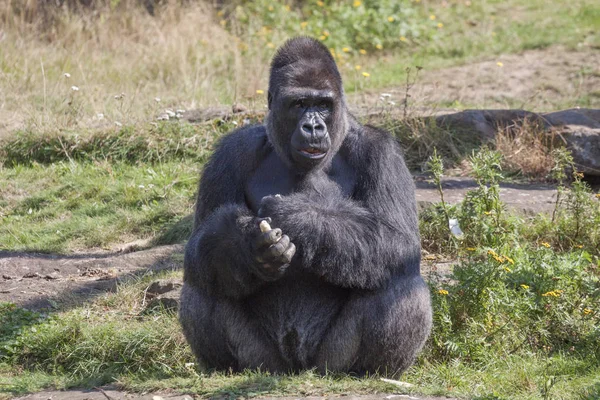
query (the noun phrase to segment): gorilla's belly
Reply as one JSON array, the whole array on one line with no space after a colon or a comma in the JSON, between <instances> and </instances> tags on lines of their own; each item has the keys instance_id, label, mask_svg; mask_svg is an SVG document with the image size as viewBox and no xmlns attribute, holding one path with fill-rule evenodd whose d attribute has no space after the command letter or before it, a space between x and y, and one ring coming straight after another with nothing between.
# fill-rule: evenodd
<instances>
[{"instance_id":1,"label":"gorilla's belly","mask_svg":"<svg viewBox=\"0 0 600 400\"><path fill-rule=\"evenodd\" d=\"M261 321L264 332L278 347L283 358L287 360L292 368L309 368L320 343L330 325L334 321L348 299L348 291L322 282L319 278L312 276L301 276L290 274L260 291L246 303L250 312L255 315L257 321Z\"/></svg>"}]
</instances>

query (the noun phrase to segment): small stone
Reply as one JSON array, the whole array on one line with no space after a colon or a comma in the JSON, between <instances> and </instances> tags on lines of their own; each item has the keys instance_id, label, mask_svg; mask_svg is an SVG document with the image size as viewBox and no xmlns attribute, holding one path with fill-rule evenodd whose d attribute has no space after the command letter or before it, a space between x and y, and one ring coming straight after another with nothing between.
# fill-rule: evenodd
<instances>
[{"instance_id":1,"label":"small stone","mask_svg":"<svg viewBox=\"0 0 600 400\"><path fill-rule=\"evenodd\" d=\"M163 294L174 290L181 287L182 285L181 283L170 280L158 280L150 284L146 290L146 294L150 294L155 295Z\"/></svg>"}]
</instances>

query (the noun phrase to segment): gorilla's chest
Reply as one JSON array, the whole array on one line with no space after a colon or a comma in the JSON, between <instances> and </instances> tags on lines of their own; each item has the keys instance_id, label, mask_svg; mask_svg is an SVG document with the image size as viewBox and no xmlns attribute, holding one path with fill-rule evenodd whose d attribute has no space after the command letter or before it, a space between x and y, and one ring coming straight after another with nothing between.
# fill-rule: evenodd
<instances>
[{"instance_id":1,"label":"gorilla's chest","mask_svg":"<svg viewBox=\"0 0 600 400\"><path fill-rule=\"evenodd\" d=\"M356 176L354 171L341 155L336 155L333 160L331 166L327 172L321 172L308 178L299 175L284 164L275 153L271 153L259 166L250 177L246 183L245 191L246 203L251 210L256 213L260 207L261 199L266 196L279 194L283 196L297 192L313 192L318 195L325 194L350 198L355 190Z\"/></svg>"}]
</instances>

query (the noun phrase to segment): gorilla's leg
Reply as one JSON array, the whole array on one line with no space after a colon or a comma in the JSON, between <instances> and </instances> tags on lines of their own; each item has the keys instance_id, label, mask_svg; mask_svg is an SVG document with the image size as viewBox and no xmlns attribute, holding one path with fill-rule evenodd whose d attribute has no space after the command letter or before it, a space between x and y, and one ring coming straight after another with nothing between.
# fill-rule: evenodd
<instances>
[{"instance_id":1,"label":"gorilla's leg","mask_svg":"<svg viewBox=\"0 0 600 400\"><path fill-rule=\"evenodd\" d=\"M407 369L412 363L428 337L431 327L432 320L429 289L420 276L397 278L386 287L376 292L356 294L346 305L344 309L330 327L320 346L316 361L319 370L348 371L360 373L377 372L388 375L394 375Z\"/></svg>"},{"instance_id":2,"label":"gorilla's leg","mask_svg":"<svg viewBox=\"0 0 600 400\"><path fill-rule=\"evenodd\" d=\"M273 371L285 372L287 367L284 361L280 358L276 345L270 342L266 335L261 335L259 329L248 316L241 304L233 300L218 299L205 295L195 288L185 284L182 290L179 317L186 338L198 360L201 364L210 366L220 370L232 369L238 371L248 368L252 369L261 367Z\"/></svg>"}]
</instances>

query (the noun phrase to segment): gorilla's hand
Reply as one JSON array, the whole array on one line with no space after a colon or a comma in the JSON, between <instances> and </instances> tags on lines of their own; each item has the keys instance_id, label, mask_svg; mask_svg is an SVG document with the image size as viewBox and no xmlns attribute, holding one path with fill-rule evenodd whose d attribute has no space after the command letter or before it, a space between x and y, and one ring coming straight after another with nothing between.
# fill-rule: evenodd
<instances>
[{"instance_id":1,"label":"gorilla's hand","mask_svg":"<svg viewBox=\"0 0 600 400\"><path fill-rule=\"evenodd\" d=\"M286 209L287 202L288 204L291 197L287 196L283 197L280 195L270 195L262 198L260 204L257 214L259 218L272 218L275 222L276 225L282 222L288 212Z\"/></svg>"},{"instance_id":2,"label":"gorilla's hand","mask_svg":"<svg viewBox=\"0 0 600 400\"><path fill-rule=\"evenodd\" d=\"M273 229L269 229L261 233L254 241L253 247L257 264L253 266L253 272L265 281L273 281L279 279L285 272L295 253L296 248L287 235L283 235L281 229L277 228ZM259 220L266 221L269 225L271 222L271 218L264 218Z\"/></svg>"}]
</instances>

